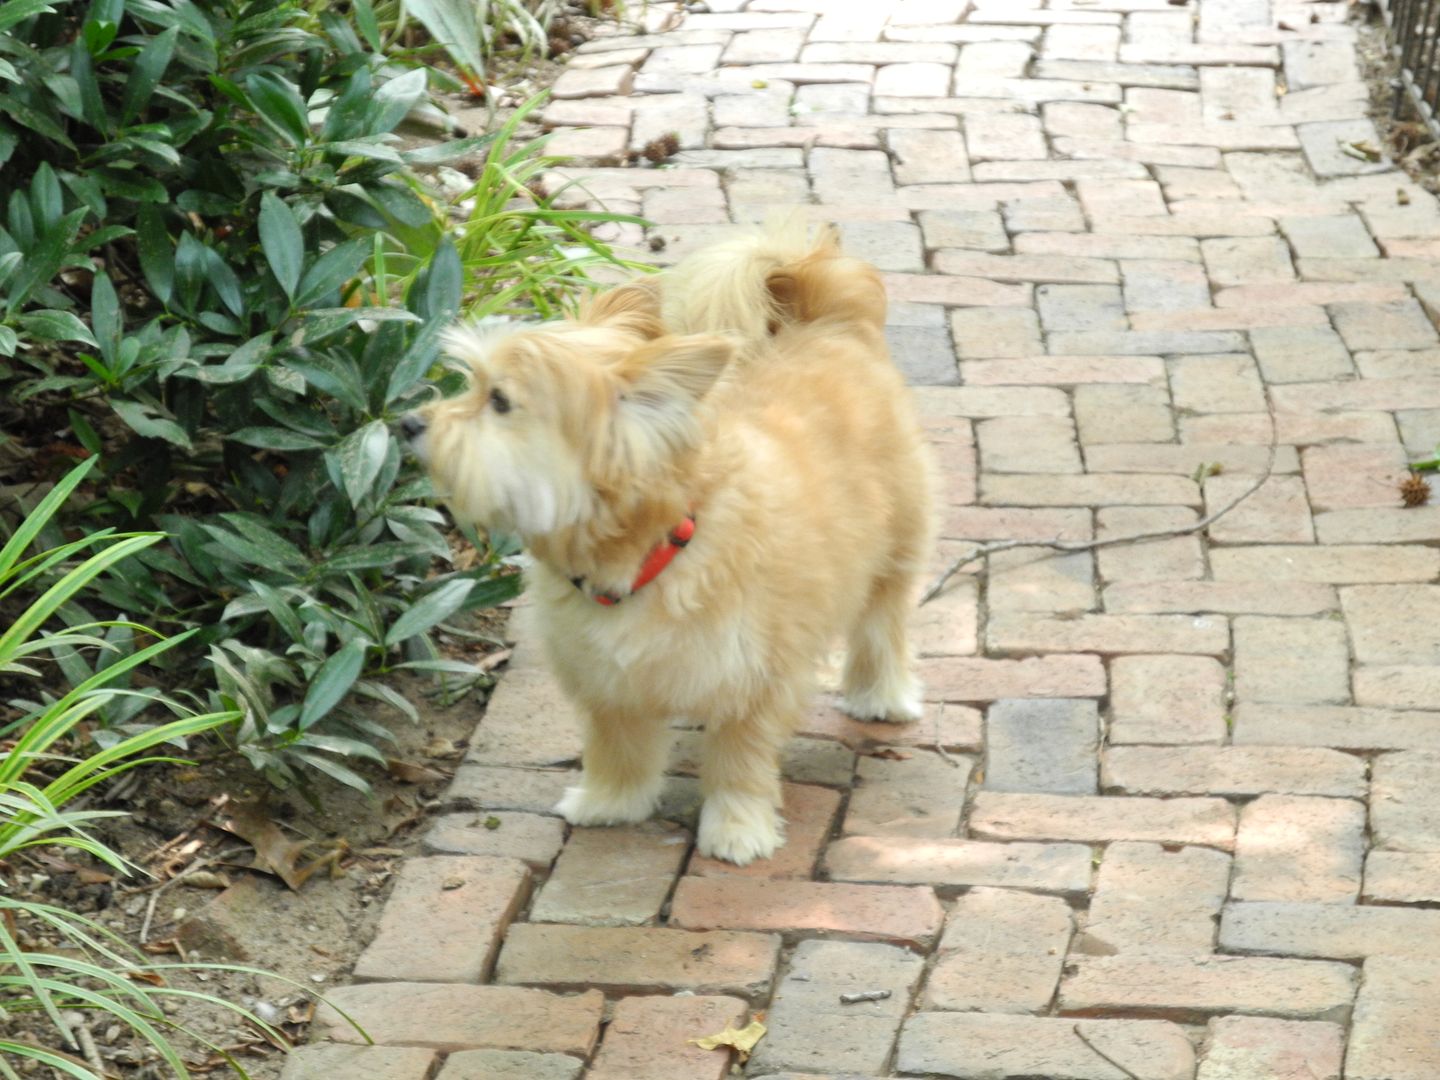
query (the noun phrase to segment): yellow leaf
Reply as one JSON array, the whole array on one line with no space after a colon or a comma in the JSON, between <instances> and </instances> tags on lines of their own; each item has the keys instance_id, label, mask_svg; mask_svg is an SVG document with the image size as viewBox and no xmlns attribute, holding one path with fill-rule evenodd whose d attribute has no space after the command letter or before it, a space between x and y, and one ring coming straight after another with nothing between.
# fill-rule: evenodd
<instances>
[{"instance_id":1,"label":"yellow leaf","mask_svg":"<svg viewBox=\"0 0 1440 1080\"><path fill-rule=\"evenodd\" d=\"M758 1020L754 1020L743 1029L728 1027L717 1034L688 1040L692 1044L706 1050L712 1050L724 1046L732 1047L737 1051L740 1063L744 1064L757 1043L767 1032L765 1025Z\"/></svg>"}]
</instances>

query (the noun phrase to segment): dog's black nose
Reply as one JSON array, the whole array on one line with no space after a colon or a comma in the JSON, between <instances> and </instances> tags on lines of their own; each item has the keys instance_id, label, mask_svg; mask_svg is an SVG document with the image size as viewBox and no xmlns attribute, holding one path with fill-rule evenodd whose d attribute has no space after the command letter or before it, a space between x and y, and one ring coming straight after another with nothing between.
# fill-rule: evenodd
<instances>
[{"instance_id":1,"label":"dog's black nose","mask_svg":"<svg viewBox=\"0 0 1440 1080\"><path fill-rule=\"evenodd\" d=\"M400 421L400 428L406 437L412 439L423 433L426 429L426 423L418 414L410 413L402 417Z\"/></svg>"}]
</instances>

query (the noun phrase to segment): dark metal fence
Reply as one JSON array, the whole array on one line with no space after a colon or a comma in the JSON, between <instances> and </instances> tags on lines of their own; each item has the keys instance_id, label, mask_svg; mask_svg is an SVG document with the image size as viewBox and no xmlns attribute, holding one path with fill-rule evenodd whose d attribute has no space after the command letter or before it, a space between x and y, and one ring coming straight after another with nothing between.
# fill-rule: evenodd
<instances>
[{"instance_id":1,"label":"dark metal fence","mask_svg":"<svg viewBox=\"0 0 1440 1080\"><path fill-rule=\"evenodd\" d=\"M1398 117L1407 96L1416 114L1429 126L1433 136L1440 140L1440 122L1436 122L1440 98L1440 0L1381 0L1379 5L1387 23L1391 52L1399 67L1396 83L1395 113Z\"/></svg>"}]
</instances>

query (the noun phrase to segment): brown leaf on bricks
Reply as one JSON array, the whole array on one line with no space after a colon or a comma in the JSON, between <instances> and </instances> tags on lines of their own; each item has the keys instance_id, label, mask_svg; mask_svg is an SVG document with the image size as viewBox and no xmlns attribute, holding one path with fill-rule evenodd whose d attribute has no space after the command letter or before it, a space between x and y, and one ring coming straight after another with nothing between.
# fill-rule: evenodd
<instances>
[{"instance_id":1,"label":"brown leaf on bricks","mask_svg":"<svg viewBox=\"0 0 1440 1080\"><path fill-rule=\"evenodd\" d=\"M879 747L860 751L862 755L879 759L899 761L912 759L913 754L890 747Z\"/></svg>"},{"instance_id":2,"label":"brown leaf on bricks","mask_svg":"<svg viewBox=\"0 0 1440 1080\"><path fill-rule=\"evenodd\" d=\"M714 1035L687 1040L692 1044L706 1050L713 1050L723 1046L731 1047L736 1050L739 1065L745 1064L757 1043L767 1032L765 1025L756 1019L742 1029L737 1029L731 1026Z\"/></svg>"}]
</instances>

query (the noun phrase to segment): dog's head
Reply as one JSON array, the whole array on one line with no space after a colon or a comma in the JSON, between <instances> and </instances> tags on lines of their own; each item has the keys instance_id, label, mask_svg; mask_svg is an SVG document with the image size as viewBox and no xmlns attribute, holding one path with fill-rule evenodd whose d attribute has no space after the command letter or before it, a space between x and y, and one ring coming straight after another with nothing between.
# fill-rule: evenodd
<instances>
[{"instance_id":1,"label":"dog's head","mask_svg":"<svg viewBox=\"0 0 1440 1080\"><path fill-rule=\"evenodd\" d=\"M401 425L458 519L532 538L581 524L606 502L640 495L650 486L672 482L676 467L702 436L697 406L736 352L733 342L715 335L668 336L662 333L653 288L632 284L604 294L588 304L577 321L503 331L460 326L447 334L447 351L467 371L468 388L457 396L432 404L405 418Z\"/></svg>"}]
</instances>

